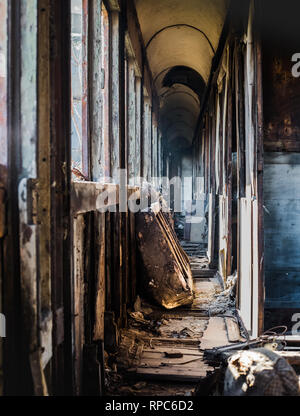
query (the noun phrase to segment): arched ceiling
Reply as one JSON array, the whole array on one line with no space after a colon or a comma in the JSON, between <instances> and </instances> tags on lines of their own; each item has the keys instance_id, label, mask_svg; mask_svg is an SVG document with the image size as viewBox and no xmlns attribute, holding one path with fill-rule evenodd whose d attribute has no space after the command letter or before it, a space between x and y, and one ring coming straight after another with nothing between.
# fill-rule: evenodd
<instances>
[{"instance_id":1,"label":"arched ceiling","mask_svg":"<svg viewBox=\"0 0 300 416\"><path fill-rule=\"evenodd\" d=\"M200 107L200 103L198 95L190 88L181 84L175 84L171 87L165 89L165 93L161 96L160 105L160 127L163 137L167 139L170 145L174 145L175 141L179 143L179 137L182 142L182 147L186 147L190 146L193 137L194 131L198 116Z\"/></svg>"},{"instance_id":2,"label":"arched ceiling","mask_svg":"<svg viewBox=\"0 0 300 416\"><path fill-rule=\"evenodd\" d=\"M183 66L175 66L167 72L163 80L162 86L171 88L174 84L179 83L190 87L200 98L204 92L205 88L205 84L202 78L199 73L190 68Z\"/></svg>"},{"instance_id":3,"label":"arched ceiling","mask_svg":"<svg viewBox=\"0 0 300 416\"><path fill-rule=\"evenodd\" d=\"M211 68L212 59L218 46L219 40L225 19L229 0L135 0L136 9L150 68L158 95L161 99L160 106L160 127L164 138L170 143L191 143L200 109L200 103L201 97L195 93L195 85L189 85L189 81L180 83L180 79L173 83L163 82L174 71L174 67L187 67L186 77L188 81L192 69L197 72L201 81L198 91L203 89L208 80ZM184 71L180 76L184 75Z\"/></svg>"}]
</instances>

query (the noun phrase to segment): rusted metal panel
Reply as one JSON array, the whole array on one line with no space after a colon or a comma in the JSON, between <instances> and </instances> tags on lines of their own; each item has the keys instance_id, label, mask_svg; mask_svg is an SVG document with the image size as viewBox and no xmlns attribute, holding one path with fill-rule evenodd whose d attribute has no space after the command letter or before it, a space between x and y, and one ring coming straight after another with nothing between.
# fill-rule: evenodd
<instances>
[{"instance_id":1,"label":"rusted metal panel","mask_svg":"<svg viewBox=\"0 0 300 416\"><path fill-rule=\"evenodd\" d=\"M298 19L299 13L299 3L295 1L289 1L285 4L277 0L273 1L268 0L261 5L263 22L262 29L263 79L263 94L264 102L263 106L264 114L264 147L266 151L282 151L295 152L300 151L300 87L299 78L294 77L292 73L292 56L299 51L299 35L298 37L299 25Z\"/></svg>"},{"instance_id":2,"label":"rusted metal panel","mask_svg":"<svg viewBox=\"0 0 300 416\"><path fill-rule=\"evenodd\" d=\"M264 216L265 230L264 245L265 243L265 279L266 297L265 304L267 308L291 309L296 308L299 304L299 281L300 277L299 268L299 257L298 255L300 244L298 228L300 223L299 211L300 203L300 183L299 179L300 167L300 158L298 153L289 153L269 152L265 154L264 177L264 205L266 209Z\"/></svg>"}]
</instances>

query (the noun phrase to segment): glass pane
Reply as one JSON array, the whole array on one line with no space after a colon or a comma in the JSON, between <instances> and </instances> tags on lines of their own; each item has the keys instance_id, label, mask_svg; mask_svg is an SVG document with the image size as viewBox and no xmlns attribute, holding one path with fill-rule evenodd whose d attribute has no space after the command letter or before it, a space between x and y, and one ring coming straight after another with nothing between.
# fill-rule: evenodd
<instances>
[{"instance_id":1,"label":"glass pane","mask_svg":"<svg viewBox=\"0 0 300 416\"><path fill-rule=\"evenodd\" d=\"M87 157L85 150L87 147L87 130L86 126L87 120L87 41L87 29L86 25L87 19L87 14L85 8L86 0L71 0L71 87L72 91L71 96L71 118L72 146L72 164L73 178L80 179L80 173L87 177Z\"/></svg>"}]
</instances>

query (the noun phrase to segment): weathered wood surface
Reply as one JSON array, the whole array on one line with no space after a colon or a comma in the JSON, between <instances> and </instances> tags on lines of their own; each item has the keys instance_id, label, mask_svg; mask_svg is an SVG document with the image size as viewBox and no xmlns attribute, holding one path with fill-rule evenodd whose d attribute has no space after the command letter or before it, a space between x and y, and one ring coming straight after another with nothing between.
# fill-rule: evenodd
<instances>
[{"instance_id":1,"label":"weathered wood surface","mask_svg":"<svg viewBox=\"0 0 300 416\"><path fill-rule=\"evenodd\" d=\"M105 301L105 278L106 274L105 255L105 238L106 234L105 223L105 213L97 214L96 221L96 225L97 229L96 233L97 239L98 257L97 261L96 282L96 293L95 312L94 335L93 337L94 341L100 340L104 341L104 323Z\"/></svg>"},{"instance_id":2,"label":"weathered wood surface","mask_svg":"<svg viewBox=\"0 0 300 416\"><path fill-rule=\"evenodd\" d=\"M203 330L207 324L208 320L199 319L194 316L191 327L185 328L191 317L182 317L181 319L175 318L170 319L160 327L161 336L152 338L142 337L143 344L142 349L136 348L136 354L133 361L138 364L132 366L128 371L136 378L140 378L146 380L155 380L159 381L168 380L169 382L176 381L191 383L196 382L207 375L207 372L213 370L203 359L203 354L199 349L199 343L203 334ZM183 330L190 331L186 338L176 338L174 334L181 335Z\"/></svg>"},{"instance_id":3,"label":"weathered wood surface","mask_svg":"<svg viewBox=\"0 0 300 416\"><path fill-rule=\"evenodd\" d=\"M229 344L229 342L226 330L224 318L222 317L211 317L201 340L200 347L201 350L211 349L217 347L223 346Z\"/></svg>"},{"instance_id":4,"label":"weathered wood surface","mask_svg":"<svg viewBox=\"0 0 300 416\"><path fill-rule=\"evenodd\" d=\"M241 338L239 326L237 322L236 322L234 318L224 317L227 334L227 335L229 342L237 342L241 341Z\"/></svg>"},{"instance_id":5,"label":"weathered wood surface","mask_svg":"<svg viewBox=\"0 0 300 416\"><path fill-rule=\"evenodd\" d=\"M105 211L106 208L113 207L117 205L119 201L119 186L114 184L104 184L96 182L72 182L72 211L73 215L83 214L87 212L101 210Z\"/></svg>"},{"instance_id":6,"label":"weathered wood surface","mask_svg":"<svg viewBox=\"0 0 300 416\"><path fill-rule=\"evenodd\" d=\"M145 272L143 277L145 289L152 298L167 309L172 309L179 306L192 304L193 299L193 289L192 276L190 266L177 239L168 223L167 218L159 209L156 213L152 211L148 213L138 213L136 220L136 234L139 248Z\"/></svg>"},{"instance_id":7,"label":"weathered wood surface","mask_svg":"<svg viewBox=\"0 0 300 416\"><path fill-rule=\"evenodd\" d=\"M73 261L74 275L73 279L74 291L74 319L73 323L75 328L74 334L75 334L74 344L75 364L74 372L76 383L76 395L80 394L82 389L82 353L84 342L84 298L84 242L85 220L84 216L80 215L74 220L73 225L74 244L73 249Z\"/></svg>"},{"instance_id":8,"label":"weathered wood surface","mask_svg":"<svg viewBox=\"0 0 300 416\"><path fill-rule=\"evenodd\" d=\"M159 380L161 381L166 380L171 381L194 382L198 382L201 378L206 376L208 371L212 371L214 369L203 362L203 357L198 353L183 354L183 358L178 358L170 359L165 356L165 353L152 353L153 357L148 356L142 358L141 364L137 369L135 373L135 377L140 377L146 380Z\"/></svg>"}]
</instances>

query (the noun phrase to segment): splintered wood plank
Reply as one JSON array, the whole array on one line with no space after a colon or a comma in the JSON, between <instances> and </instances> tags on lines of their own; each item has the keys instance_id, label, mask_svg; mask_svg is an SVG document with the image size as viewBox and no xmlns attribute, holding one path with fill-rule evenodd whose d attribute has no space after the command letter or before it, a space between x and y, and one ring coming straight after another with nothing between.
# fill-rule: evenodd
<instances>
[{"instance_id":1,"label":"splintered wood plank","mask_svg":"<svg viewBox=\"0 0 300 416\"><path fill-rule=\"evenodd\" d=\"M128 373L134 373L136 377L144 379L176 381L191 382L197 382L202 377L206 376L207 372L213 369L210 366L203 362L203 353L198 350L190 348L186 349L182 348L179 344L178 348L173 348L165 345L163 346L157 346L153 349L144 350L139 364L136 369L130 369Z\"/></svg>"},{"instance_id":2,"label":"splintered wood plank","mask_svg":"<svg viewBox=\"0 0 300 416\"><path fill-rule=\"evenodd\" d=\"M197 349L198 349L199 344L199 340L198 338L194 339L189 338L183 339L185 338L172 338L170 337L166 338L160 337L156 337L158 338L145 338L145 341L149 341L152 346L159 345L168 345L172 346L176 345L176 347L181 348L193 346Z\"/></svg>"},{"instance_id":3,"label":"splintered wood plank","mask_svg":"<svg viewBox=\"0 0 300 416\"><path fill-rule=\"evenodd\" d=\"M224 318L229 342L238 342L244 339L241 337L239 327L237 323L234 318L224 317L226 318Z\"/></svg>"},{"instance_id":4,"label":"splintered wood plank","mask_svg":"<svg viewBox=\"0 0 300 416\"><path fill-rule=\"evenodd\" d=\"M105 273L106 269L105 264L105 213L98 213L95 215L96 223L96 235L98 238L98 260L97 258L98 269L96 275L96 291L95 312L94 335L93 337L94 341L99 340L104 340L104 323L105 301Z\"/></svg>"},{"instance_id":5,"label":"splintered wood plank","mask_svg":"<svg viewBox=\"0 0 300 416\"><path fill-rule=\"evenodd\" d=\"M171 354L182 354L185 356L196 356L203 357L203 352L199 350L199 347L195 348L185 348L183 351L183 348L179 348L167 346L155 346L155 348L145 348L143 352L143 358L148 357L159 356L159 357L163 354L164 357L166 353L170 355Z\"/></svg>"},{"instance_id":6,"label":"splintered wood plank","mask_svg":"<svg viewBox=\"0 0 300 416\"><path fill-rule=\"evenodd\" d=\"M185 354L179 358L168 358L162 354L152 356L143 354L141 361L138 367L141 368L154 368L158 367L159 368L164 366L173 367L182 366L187 367L191 366L195 363L203 360L203 357L196 354L194 355L190 355L186 356Z\"/></svg>"},{"instance_id":7,"label":"splintered wood plank","mask_svg":"<svg viewBox=\"0 0 300 416\"><path fill-rule=\"evenodd\" d=\"M136 377L140 377L145 380L166 380L171 381L194 382L198 382L201 378L206 376L208 371L213 369L205 364L199 365L200 360L196 365L188 367L184 366L166 366L162 366L159 368L137 368L134 373Z\"/></svg>"},{"instance_id":8,"label":"splintered wood plank","mask_svg":"<svg viewBox=\"0 0 300 416\"><path fill-rule=\"evenodd\" d=\"M200 349L202 350L211 349L217 347L223 346L229 344L224 318L222 317L210 317L208 325L204 333L200 343Z\"/></svg>"},{"instance_id":9,"label":"splintered wood plank","mask_svg":"<svg viewBox=\"0 0 300 416\"><path fill-rule=\"evenodd\" d=\"M202 373L193 373L191 372L187 373L182 371L174 372L171 375L168 371L155 369L151 372L147 370L141 369L134 375L143 379L144 380L175 381L189 382L193 383L198 382L201 378L206 376L207 372L205 371Z\"/></svg>"}]
</instances>

